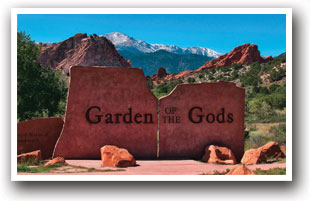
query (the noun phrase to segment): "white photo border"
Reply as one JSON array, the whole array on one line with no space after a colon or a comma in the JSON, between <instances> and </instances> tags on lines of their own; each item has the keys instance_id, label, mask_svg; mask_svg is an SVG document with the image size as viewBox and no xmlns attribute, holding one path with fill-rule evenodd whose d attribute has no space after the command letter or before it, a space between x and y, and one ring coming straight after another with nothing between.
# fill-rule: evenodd
<instances>
[{"instance_id":1,"label":"white photo border","mask_svg":"<svg viewBox=\"0 0 310 201\"><path fill-rule=\"evenodd\" d=\"M292 181L292 94L292 12L292 8L12 8L11 11L11 180L14 181ZM17 14L285 14L286 16L286 175L17 175L17 162L16 158L17 154Z\"/></svg>"}]
</instances>

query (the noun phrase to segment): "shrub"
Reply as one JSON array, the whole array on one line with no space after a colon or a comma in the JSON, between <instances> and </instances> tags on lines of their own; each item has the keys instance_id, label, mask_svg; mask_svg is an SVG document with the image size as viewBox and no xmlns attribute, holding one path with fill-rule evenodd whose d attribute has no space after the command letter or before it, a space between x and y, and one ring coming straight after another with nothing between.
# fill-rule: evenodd
<instances>
[{"instance_id":1,"label":"shrub","mask_svg":"<svg viewBox=\"0 0 310 201\"><path fill-rule=\"evenodd\" d=\"M275 112L268 103L259 99L254 99L250 101L249 100L248 107L248 111L253 115L256 120L262 120L267 119L271 116L275 114Z\"/></svg>"},{"instance_id":2,"label":"shrub","mask_svg":"<svg viewBox=\"0 0 310 201\"><path fill-rule=\"evenodd\" d=\"M286 125L285 123L283 124L279 124L281 125L271 127L269 130L270 139L277 142L281 145L285 145L286 143Z\"/></svg>"},{"instance_id":3,"label":"shrub","mask_svg":"<svg viewBox=\"0 0 310 201\"><path fill-rule=\"evenodd\" d=\"M267 141L268 141L267 137L263 134L261 133L257 133L251 132L248 137L245 141L246 146L248 149L251 148L257 148L263 146L266 142Z\"/></svg>"},{"instance_id":4,"label":"shrub","mask_svg":"<svg viewBox=\"0 0 310 201\"><path fill-rule=\"evenodd\" d=\"M274 69L271 71L270 76L269 78L270 82L282 80L281 79L286 76L286 73L284 69L283 68L279 68L278 71Z\"/></svg>"},{"instance_id":5,"label":"shrub","mask_svg":"<svg viewBox=\"0 0 310 201\"><path fill-rule=\"evenodd\" d=\"M188 83L194 83L196 81L195 78L189 77L187 80Z\"/></svg>"}]
</instances>

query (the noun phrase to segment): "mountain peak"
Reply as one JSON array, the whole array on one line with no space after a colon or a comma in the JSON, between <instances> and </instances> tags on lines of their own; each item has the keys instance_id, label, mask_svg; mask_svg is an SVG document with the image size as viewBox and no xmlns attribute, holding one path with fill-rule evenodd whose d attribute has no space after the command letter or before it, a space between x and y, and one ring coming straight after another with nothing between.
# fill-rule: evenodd
<instances>
[{"instance_id":1,"label":"mountain peak","mask_svg":"<svg viewBox=\"0 0 310 201\"><path fill-rule=\"evenodd\" d=\"M205 47L194 47L182 48L177 46L173 44L172 45L158 44L151 44L141 40L137 40L123 33L119 32L113 32L111 33L107 33L103 35L103 36L107 38L115 45L117 50L125 50L131 52L136 52L151 53L160 50L166 50L166 51L178 54L196 54L216 58L223 54L221 54L215 51Z\"/></svg>"},{"instance_id":2,"label":"mountain peak","mask_svg":"<svg viewBox=\"0 0 310 201\"><path fill-rule=\"evenodd\" d=\"M40 57L39 56L38 60L43 66L47 66L56 69L61 69L68 73L70 66L74 65L87 66L113 66L130 67L130 65L116 50L113 44L109 40L104 37L100 37L95 34L89 36L85 33L78 33L71 37L58 43L42 45Z\"/></svg>"}]
</instances>

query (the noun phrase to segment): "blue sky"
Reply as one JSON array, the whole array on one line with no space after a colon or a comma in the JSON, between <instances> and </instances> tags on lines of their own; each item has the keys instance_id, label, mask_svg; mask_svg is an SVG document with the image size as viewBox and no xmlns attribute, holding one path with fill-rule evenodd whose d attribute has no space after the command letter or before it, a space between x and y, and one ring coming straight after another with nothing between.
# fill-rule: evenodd
<instances>
[{"instance_id":1,"label":"blue sky","mask_svg":"<svg viewBox=\"0 0 310 201\"><path fill-rule=\"evenodd\" d=\"M59 42L68 38L79 32L84 33L101 35L105 33L116 32L121 32L140 40L143 40L149 43L173 44L182 47L200 46L210 48L221 53L226 53L230 51L235 47L245 43L250 43L257 44L262 56L276 56L286 51L286 32L285 15L273 14L244 14L226 15L220 14L216 15L212 14L186 15L187 14L171 15L143 15L139 14L127 15L114 14L114 15L77 14L73 15L45 14L18 14L18 31L24 31L32 36L30 37L37 42Z\"/></svg>"}]
</instances>

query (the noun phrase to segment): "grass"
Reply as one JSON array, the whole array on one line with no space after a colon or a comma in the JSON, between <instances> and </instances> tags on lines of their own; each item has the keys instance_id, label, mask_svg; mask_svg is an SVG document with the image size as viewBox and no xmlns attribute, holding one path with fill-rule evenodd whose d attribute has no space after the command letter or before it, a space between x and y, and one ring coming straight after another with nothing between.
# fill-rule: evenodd
<instances>
[{"instance_id":1,"label":"grass","mask_svg":"<svg viewBox=\"0 0 310 201\"><path fill-rule=\"evenodd\" d=\"M230 170L231 169L226 169L226 171L224 172L215 171L213 174L214 175L226 175Z\"/></svg>"},{"instance_id":2,"label":"grass","mask_svg":"<svg viewBox=\"0 0 310 201\"><path fill-rule=\"evenodd\" d=\"M89 168L81 166L77 166L64 164L59 163L45 167L42 165L44 165L44 161L39 161L41 162L36 162L35 164L31 162L29 163L21 163L17 165L17 172L20 173L46 173L50 172L54 170L57 170L59 174L64 173L73 173L100 172L110 172L127 171L124 169L101 169ZM57 168L61 167L63 166L67 166L67 168L63 169L59 169ZM79 170L77 171L72 171L74 170Z\"/></svg>"},{"instance_id":3,"label":"grass","mask_svg":"<svg viewBox=\"0 0 310 201\"><path fill-rule=\"evenodd\" d=\"M26 173L41 173L48 172L53 169L55 169L64 165L59 163L45 167L41 164L37 166L33 167L28 167L31 166L26 163L22 163L17 165L17 172Z\"/></svg>"},{"instance_id":4,"label":"grass","mask_svg":"<svg viewBox=\"0 0 310 201\"><path fill-rule=\"evenodd\" d=\"M258 175L286 175L286 168L274 168L272 169L266 170L256 169L254 172Z\"/></svg>"}]
</instances>

